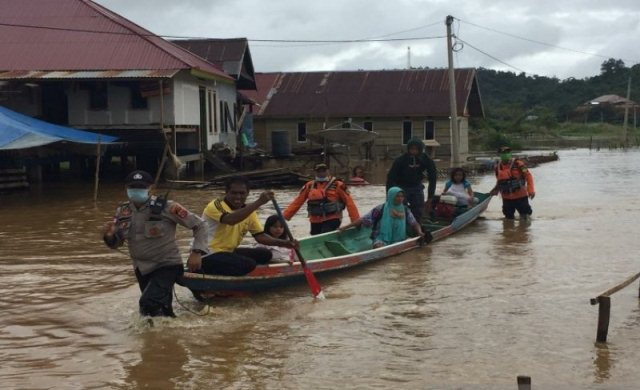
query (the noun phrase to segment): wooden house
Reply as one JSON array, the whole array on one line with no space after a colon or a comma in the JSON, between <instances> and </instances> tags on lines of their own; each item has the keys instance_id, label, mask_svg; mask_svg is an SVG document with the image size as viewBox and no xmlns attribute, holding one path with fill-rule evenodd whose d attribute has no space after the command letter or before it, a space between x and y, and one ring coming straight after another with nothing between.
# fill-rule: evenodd
<instances>
[{"instance_id":1,"label":"wooden house","mask_svg":"<svg viewBox=\"0 0 640 390\"><path fill-rule=\"evenodd\" d=\"M346 71L324 72L256 73L257 91L248 93L260 106L254 116L256 139L261 146L277 154L286 153L287 148L294 152L315 147L313 134L336 125L348 128L353 124L378 134L372 147L367 144L356 151L361 157L368 153L362 148L369 147L370 158L396 157L411 137L420 137L427 146L437 147L438 156L451 156L451 140L448 72L444 69L412 69L408 70ZM468 152L468 140L469 118L474 117L483 117L484 113L475 69L455 69L456 90L462 157Z\"/></svg>"},{"instance_id":2,"label":"wooden house","mask_svg":"<svg viewBox=\"0 0 640 390\"><path fill-rule=\"evenodd\" d=\"M2 19L12 23L0 25L0 104L22 113L50 122L115 135L124 143L109 152L123 156L135 156L137 167L153 171L167 146L184 162L202 161L205 153L218 143L228 144L230 149L235 150L238 113L237 78L226 73L222 68L179 46L156 35L90 0L22 1L0 0ZM243 80L243 87L251 89L252 85Z\"/></svg>"}]
</instances>

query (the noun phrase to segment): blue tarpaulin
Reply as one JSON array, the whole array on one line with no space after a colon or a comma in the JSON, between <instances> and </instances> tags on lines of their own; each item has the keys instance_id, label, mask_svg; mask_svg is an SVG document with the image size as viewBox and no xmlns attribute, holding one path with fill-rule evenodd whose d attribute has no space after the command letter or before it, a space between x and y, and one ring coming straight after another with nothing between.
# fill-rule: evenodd
<instances>
[{"instance_id":1,"label":"blue tarpaulin","mask_svg":"<svg viewBox=\"0 0 640 390\"><path fill-rule=\"evenodd\" d=\"M0 150L10 150L30 148L41 146L56 142L63 141L87 144L108 144L115 141L117 137L94 133L53 124L24 115L0 106Z\"/></svg>"}]
</instances>

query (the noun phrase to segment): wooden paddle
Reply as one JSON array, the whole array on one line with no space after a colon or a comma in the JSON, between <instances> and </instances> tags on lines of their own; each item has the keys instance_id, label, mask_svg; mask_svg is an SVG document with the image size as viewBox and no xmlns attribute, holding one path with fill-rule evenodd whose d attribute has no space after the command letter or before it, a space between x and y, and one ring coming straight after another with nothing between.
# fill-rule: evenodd
<instances>
[{"instance_id":1,"label":"wooden paddle","mask_svg":"<svg viewBox=\"0 0 640 390\"><path fill-rule=\"evenodd\" d=\"M312 272L308 267L300 250L296 248L295 250L298 260L301 264L303 269L306 280L309 286L313 296L318 299L325 299L322 289ZM275 198L271 200L276 212L282 223L286 234L290 241L295 241L291 232Z\"/></svg>"}]
</instances>

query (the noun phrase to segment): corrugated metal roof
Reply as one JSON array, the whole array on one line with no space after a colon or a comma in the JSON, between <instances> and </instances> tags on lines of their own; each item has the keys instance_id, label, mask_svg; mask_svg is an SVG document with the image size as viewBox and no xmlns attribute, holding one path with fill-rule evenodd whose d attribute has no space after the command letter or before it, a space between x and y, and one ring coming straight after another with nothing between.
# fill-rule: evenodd
<instances>
[{"instance_id":1,"label":"corrugated metal roof","mask_svg":"<svg viewBox=\"0 0 640 390\"><path fill-rule=\"evenodd\" d=\"M53 1L31 0L0 0L0 35L0 70L37 70L41 71L102 70L122 70L197 69L220 78L231 79L228 75L205 60L153 34L147 30L97 4L87 0L57 0ZM22 27L24 26L43 26L48 28Z\"/></svg>"},{"instance_id":2,"label":"corrugated metal roof","mask_svg":"<svg viewBox=\"0 0 640 390\"><path fill-rule=\"evenodd\" d=\"M255 94L246 94L261 104L259 115L265 117L297 117L382 116L449 116L449 88L448 73L446 69L418 69L408 70L353 71L333 72L282 73L256 74L257 90ZM484 116L477 82L475 69L455 69L457 105L460 116L466 111L473 116Z\"/></svg>"},{"instance_id":3,"label":"corrugated metal roof","mask_svg":"<svg viewBox=\"0 0 640 390\"><path fill-rule=\"evenodd\" d=\"M231 38L229 39L194 39L172 40L172 42L214 64L228 74L235 76L239 80L238 88L251 89L255 88L255 75L247 38Z\"/></svg>"},{"instance_id":4,"label":"corrugated metal roof","mask_svg":"<svg viewBox=\"0 0 640 390\"><path fill-rule=\"evenodd\" d=\"M165 78L174 76L179 70L107 70L103 71L8 71L4 72L0 71L0 80L21 79L47 79L51 80L60 79L92 79L115 78L119 79L130 78Z\"/></svg>"},{"instance_id":5,"label":"corrugated metal roof","mask_svg":"<svg viewBox=\"0 0 640 390\"><path fill-rule=\"evenodd\" d=\"M596 98L583 103L583 105L595 105L593 104L613 105L630 106L637 105L637 103L633 101L618 95L603 95Z\"/></svg>"},{"instance_id":6,"label":"corrugated metal roof","mask_svg":"<svg viewBox=\"0 0 640 390\"><path fill-rule=\"evenodd\" d=\"M203 58L219 67L229 74L234 75L239 75L244 54L248 46L247 38L233 38L231 39L198 39L172 40L172 42L189 51Z\"/></svg>"}]
</instances>

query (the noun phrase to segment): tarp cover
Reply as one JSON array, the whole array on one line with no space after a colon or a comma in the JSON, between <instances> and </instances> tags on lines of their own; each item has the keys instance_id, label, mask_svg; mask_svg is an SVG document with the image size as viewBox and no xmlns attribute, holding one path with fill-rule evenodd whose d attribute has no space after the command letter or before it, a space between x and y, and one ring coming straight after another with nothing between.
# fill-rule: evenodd
<instances>
[{"instance_id":1,"label":"tarp cover","mask_svg":"<svg viewBox=\"0 0 640 390\"><path fill-rule=\"evenodd\" d=\"M99 142L103 144L111 143L117 139L116 137L89 132L53 124L20 114L0 105L0 150L5 150L22 149L36 147L56 142L63 141L87 144L96 144Z\"/></svg>"}]
</instances>

